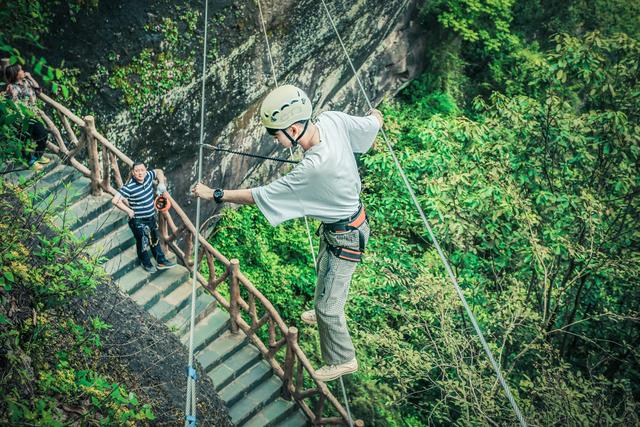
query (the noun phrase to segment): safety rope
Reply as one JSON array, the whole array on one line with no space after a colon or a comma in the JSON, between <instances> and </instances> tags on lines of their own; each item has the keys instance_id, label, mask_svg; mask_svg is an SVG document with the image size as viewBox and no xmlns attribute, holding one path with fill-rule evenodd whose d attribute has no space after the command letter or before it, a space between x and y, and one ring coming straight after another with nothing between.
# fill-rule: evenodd
<instances>
[{"instance_id":1,"label":"safety rope","mask_svg":"<svg viewBox=\"0 0 640 427\"><path fill-rule=\"evenodd\" d=\"M275 86L277 87L279 86L275 69L273 58L271 53L271 49L268 36L266 29L266 25L262 9L260 0L256 0L258 4L258 8L260 17L261 26L267 48L267 52L270 64L270 68L273 81ZM313 241L311 232L307 217L304 216L305 227L310 248L310 252L312 256L314 271L316 267L316 260L315 251L313 245ZM293 152L291 147L289 147L289 151L292 158L294 157ZM299 163L296 161L287 161L290 163Z\"/></svg>"},{"instance_id":2,"label":"safety rope","mask_svg":"<svg viewBox=\"0 0 640 427\"><path fill-rule=\"evenodd\" d=\"M417 210L444 266L467 313L479 338L483 348L489 359L499 381L512 407L521 426L526 427L526 422L496 361L482 333L474 315L468 304L449 263L442 250L439 243L434 234L409 182L403 169L398 160L386 134L382 127L381 132L386 145L390 153ZM323 6L355 78L366 101L369 109L374 109L350 57L336 26L332 16L324 0L321 0Z\"/></svg>"},{"instance_id":3,"label":"safety rope","mask_svg":"<svg viewBox=\"0 0 640 427\"><path fill-rule=\"evenodd\" d=\"M185 427L196 427L196 384L197 377L194 365L194 333L195 317L196 295L198 264L199 238L200 222L201 200L199 196L196 200L196 218L194 238L194 253L193 258L194 262L193 269L191 303L190 330L189 335L189 357L187 371L187 388L185 410ZM204 128L205 108L205 92L206 70L207 46L208 24L208 0L204 0L205 5L204 12L204 30L203 51L202 76L201 104L200 133L198 161L198 178L196 182L202 182L202 175Z\"/></svg>"},{"instance_id":4,"label":"safety rope","mask_svg":"<svg viewBox=\"0 0 640 427\"><path fill-rule=\"evenodd\" d=\"M261 25L267 49L268 56L270 63L272 76L275 86L278 87L278 82L275 70L274 62L272 56L265 22L260 0L257 0L260 17ZM305 225L311 256L312 256L314 273L316 271L317 263L312 237L307 217L305 214L304 219ZM343 398L345 403L345 407L347 411L349 426L353 427L352 417L350 411L345 387L341 376L340 379L340 383L342 388ZM292 147L289 147L290 154L293 159L294 156Z\"/></svg>"},{"instance_id":5,"label":"safety rope","mask_svg":"<svg viewBox=\"0 0 640 427\"><path fill-rule=\"evenodd\" d=\"M204 147L211 150L230 153L248 157L281 162L295 164L299 163L298 161L280 158L278 157L273 157L254 154L240 151L222 148L218 147L208 144L203 144Z\"/></svg>"}]
</instances>

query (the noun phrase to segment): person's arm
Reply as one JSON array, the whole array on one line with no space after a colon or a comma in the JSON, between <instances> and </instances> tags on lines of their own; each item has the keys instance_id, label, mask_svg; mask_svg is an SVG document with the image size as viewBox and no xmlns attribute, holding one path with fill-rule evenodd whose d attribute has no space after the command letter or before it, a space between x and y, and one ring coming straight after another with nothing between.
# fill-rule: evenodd
<instances>
[{"instance_id":1,"label":"person's arm","mask_svg":"<svg viewBox=\"0 0 640 427\"><path fill-rule=\"evenodd\" d=\"M122 195L118 192L117 192L115 196L112 198L112 204L119 209L126 213L129 217L129 218L133 218L135 214L133 210L128 206L126 204L124 201L125 200Z\"/></svg>"},{"instance_id":2,"label":"person's arm","mask_svg":"<svg viewBox=\"0 0 640 427\"><path fill-rule=\"evenodd\" d=\"M153 170L156 176L157 181L158 179L158 184L161 184L166 185L166 178L164 174L162 169L155 169Z\"/></svg>"},{"instance_id":3,"label":"person's arm","mask_svg":"<svg viewBox=\"0 0 640 427\"><path fill-rule=\"evenodd\" d=\"M162 194L167 191L166 180L166 178L162 170L163 169L154 169L153 171L155 174L156 178L158 182L157 189L157 195Z\"/></svg>"},{"instance_id":4,"label":"person's arm","mask_svg":"<svg viewBox=\"0 0 640 427\"><path fill-rule=\"evenodd\" d=\"M241 189L237 190L224 190L224 195L220 201L239 204L255 204L251 189ZM197 183L192 189L192 193L195 197L199 197L208 200L213 200L214 198L213 194L215 190L201 183Z\"/></svg>"},{"instance_id":5,"label":"person's arm","mask_svg":"<svg viewBox=\"0 0 640 427\"><path fill-rule=\"evenodd\" d=\"M38 82L33 78L29 72L25 72L25 78L30 85L33 89L37 96L42 90L42 89Z\"/></svg>"}]
</instances>

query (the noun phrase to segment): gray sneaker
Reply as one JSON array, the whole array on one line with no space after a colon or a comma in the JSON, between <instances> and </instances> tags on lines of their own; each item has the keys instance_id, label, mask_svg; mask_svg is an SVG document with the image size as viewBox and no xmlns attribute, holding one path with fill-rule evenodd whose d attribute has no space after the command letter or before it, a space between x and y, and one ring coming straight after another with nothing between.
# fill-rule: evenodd
<instances>
[{"instance_id":1,"label":"gray sneaker","mask_svg":"<svg viewBox=\"0 0 640 427\"><path fill-rule=\"evenodd\" d=\"M157 268L160 270L168 269L172 268L176 266L176 264L168 260L167 260L163 262L157 262Z\"/></svg>"},{"instance_id":2,"label":"gray sneaker","mask_svg":"<svg viewBox=\"0 0 640 427\"><path fill-rule=\"evenodd\" d=\"M315 310L310 310L303 312L301 315L301 320L305 323L311 325L317 325L317 319Z\"/></svg>"},{"instance_id":3,"label":"gray sneaker","mask_svg":"<svg viewBox=\"0 0 640 427\"><path fill-rule=\"evenodd\" d=\"M324 366L320 368L315 371L316 378L321 381L326 382L334 380L346 374L350 374L356 372L358 369L358 364L355 358L343 364L335 365L330 365Z\"/></svg>"}]
</instances>

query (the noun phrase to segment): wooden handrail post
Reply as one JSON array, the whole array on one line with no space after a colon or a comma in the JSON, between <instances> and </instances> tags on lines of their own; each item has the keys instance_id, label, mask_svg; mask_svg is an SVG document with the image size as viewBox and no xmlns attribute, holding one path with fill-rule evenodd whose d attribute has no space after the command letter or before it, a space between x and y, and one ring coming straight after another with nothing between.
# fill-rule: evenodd
<instances>
[{"instance_id":1,"label":"wooden handrail post","mask_svg":"<svg viewBox=\"0 0 640 427\"><path fill-rule=\"evenodd\" d=\"M192 267L194 262L193 256L194 248L194 243L197 236L193 234L195 233L189 232L186 241L186 245L185 252L187 265L188 267Z\"/></svg>"},{"instance_id":2,"label":"wooden handrail post","mask_svg":"<svg viewBox=\"0 0 640 427\"><path fill-rule=\"evenodd\" d=\"M287 343L284 367L283 385L281 391L282 397L287 400L291 400L291 392L290 388L293 387L293 372L295 360L295 356L294 345L297 344L298 334L298 329L295 327L289 327L286 335Z\"/></svg>"},{"instance_id":3,"label":"wooden handrail post","mask_svg":"<svg viewBox=\"0 0 640 427\"><path fill-rule=\"evenodd\" d=\"M168 253L168 246L166 240L168 236L168 226L166 218L167 213L160 213L158 216L158 223L160 235L160 243L162 251L166 256Z\"/></svg>"},{"instance_id":4,"label":"wooden handrail post","mask_svg":"<svg viewBox=\"0 0 640 427\"><path fill-rule=\"evenodd\" d=\"M112 168L114 172L114 178L116 185L118 189L122 187L123 186L123 182L119 167L117 161L117 159L114 153L110 152L110 156Z\"/></svg>"},{"instance_id":5,"label":"wooden handrail post","mask_svg":"<svg viewBox=\"0 0 640 427\"><path fill-rule=\"evenodd\" d=\"M91 174L91 181L92 195L97 196L101 195L101 189L100 185L101 181L101 175L100 164L97 145L97 141L95 137L95 121L93 116L87 116L83 118L86 124L84 130L85 138L86 138L90 164Z\"/></svg>"},{"instance_id":6,"label":"wooden handrail post","mask_svg":"<svg viewBox=\"0 0 640 427\"><path fill-rule=\"evenodd\" d=\"M102 186L105 190L111 188L110 179L110 165L109 152L107 148L103 145L101 145L102 163Z\"/></svg>"},{"instance_id":7,"label":"wooden handrail post","mask_svg":"<svg viewBox=\"0 0 640 427\"><path fill-rule=\"evenodd\" d=\"M229 264L230 290L230 307L229 311L230 317L230 326L231 332L235 334L239 332L238 324L237 320L240 315L239 310L240 287L239 286L239 259L231 259Z\"/></svg>"}]
</instances>

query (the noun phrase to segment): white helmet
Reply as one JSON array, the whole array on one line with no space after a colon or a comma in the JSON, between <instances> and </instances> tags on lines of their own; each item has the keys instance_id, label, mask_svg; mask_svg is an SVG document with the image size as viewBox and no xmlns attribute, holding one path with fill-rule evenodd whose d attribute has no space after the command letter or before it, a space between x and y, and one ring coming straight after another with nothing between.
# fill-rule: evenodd
<instances>
[{"instance_id":1,"label":"white helmet","mask_svg":"<svg viewBox=\"0 0 640 427\"><path fill-rule=\"evenodd\" d=\"M289 127L293 124L302 121L306 121L311 118L312 110L311 101L304 91L292 85L284 85L275 89L268 94L263 101L261 106L260 113L261 120L264 126L271 129L285 129Z\"/></svg>"}]
</instances>

